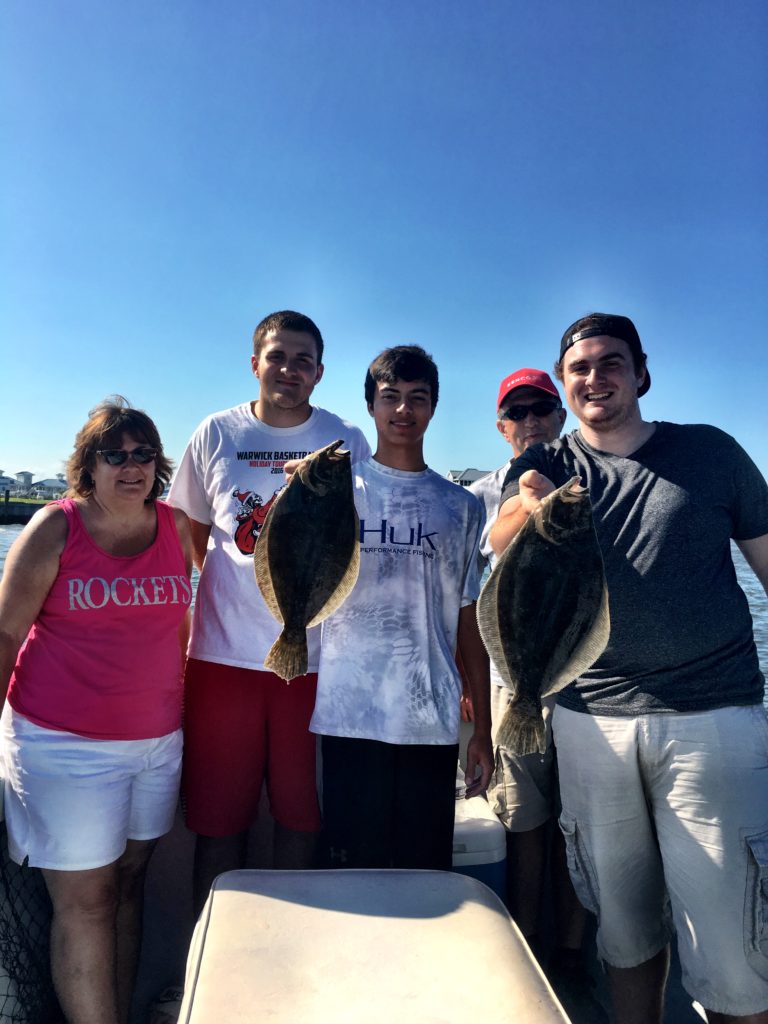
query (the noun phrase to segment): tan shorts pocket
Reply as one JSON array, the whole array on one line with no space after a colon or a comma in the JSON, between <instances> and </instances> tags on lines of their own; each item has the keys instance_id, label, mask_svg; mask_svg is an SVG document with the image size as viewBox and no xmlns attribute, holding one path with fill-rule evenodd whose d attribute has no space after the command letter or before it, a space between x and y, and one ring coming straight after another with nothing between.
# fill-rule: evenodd
<instances>
[{"instance_id":1,"label":"tan shorts pocket","mask_svg":"<svg viewBox=\"0 0 768 1024\"><path fill-rule=\"evenodd\" d=\"M748 851L748 858L744 926L744 937L745 951L749 964L763 977L768 978L768 830L763 832L745 837Z\"/></svg>"},{"instance_id":2,"label":"tan shorts pocket","mask_svg":"<svg viewBox=\"0 0 768 1024\"><path fill-rule=\"evenodd\" d=\"M559 819L560 828L565 838L568 868L576 895L583 906L599 918L599 890L593 865L574 817L563 812Z\"/></svg>"}]
</instances>

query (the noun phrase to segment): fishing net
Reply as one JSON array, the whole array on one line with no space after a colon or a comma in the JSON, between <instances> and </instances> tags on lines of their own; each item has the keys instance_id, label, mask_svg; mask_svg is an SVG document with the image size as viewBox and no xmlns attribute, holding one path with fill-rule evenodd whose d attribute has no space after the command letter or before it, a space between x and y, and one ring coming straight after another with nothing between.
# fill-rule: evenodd
<instances>
[{"instance_id":1,"label":"fishing net","mask_svg":"<svg viewBox=\"0 0 768 1024\"><path fill-rule=\"evenodd\" d=\"M0 1024L64 1024L52 986L49 963L49 936L51 916L51 905L41 872L36 869L17 865L8 858L6 824L0 822Z\"/></svg>"}]
</instances>

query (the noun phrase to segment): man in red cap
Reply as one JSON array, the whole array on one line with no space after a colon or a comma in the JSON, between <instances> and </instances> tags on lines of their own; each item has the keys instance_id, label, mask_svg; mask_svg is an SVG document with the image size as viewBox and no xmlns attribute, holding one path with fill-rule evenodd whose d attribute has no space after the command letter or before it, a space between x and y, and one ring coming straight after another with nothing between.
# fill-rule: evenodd
<instances>
[{"instance_id":1,"label":"man in red cap","mask_svg":"<svg viewBox=\"0 0 768 1024\"><path fill-rule=\"evenodd\" d=\"M542 899L550 841L555 911L554 947L550 960L553 982L564 975L582 977L581 948L586 914L576 898L567 870L563 838L551 822L557 810L557 781L554 748L551 741L551 718L555 697L545 701L544 714L547 725L548 745L546 753L518 756L494 743L496 769L488 791L489 802L507 830L507 882L509 910L537 956L542 954L539 932ZM498 514L502 485L513 461L532 445L550 443L558 438L566 417L558 391L547 373L534 368L521 368L501 381L497 403L497 430L512 448L512 459L471 486L470 490L485 503L486 523L481 539L482 568L494 565L496 558L488 537ZM491 663L492 721L494 734L508 704L510 692Z\"/></svg>"}]
</instances>

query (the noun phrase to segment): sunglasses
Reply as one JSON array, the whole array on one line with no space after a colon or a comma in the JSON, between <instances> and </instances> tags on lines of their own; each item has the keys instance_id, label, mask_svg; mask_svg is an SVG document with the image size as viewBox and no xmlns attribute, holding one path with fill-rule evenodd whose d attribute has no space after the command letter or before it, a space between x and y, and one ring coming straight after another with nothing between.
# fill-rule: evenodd
<instances>
[{"instance_id":1,"label":"sunglasses","mask_svg":"<svg viewBox=\"0 0 768 1024\"><path fill-rule=\"evenodd\" d=\"M158 454L157 449L146 447L140 447L130 451L119 449L97 450L96 454L103 457L106 463L111 466L121 466L130 458L136 463L141 465L150 463L155 460Z\"/></svg>"},{"instance_id":2,"label":"sunglasses","mask_svg":"<svg viewBox=\"0 0 768 1024\"><path fill-rule=\"evenodd\" d=\"M516 422L524 420L530 411L538 418L542 418L549 415L559 408L559 403L553 400L541 400L528 405L512 405L508 407L498 415L501 420L510 420Z\"/></svg>"}]
</instances>

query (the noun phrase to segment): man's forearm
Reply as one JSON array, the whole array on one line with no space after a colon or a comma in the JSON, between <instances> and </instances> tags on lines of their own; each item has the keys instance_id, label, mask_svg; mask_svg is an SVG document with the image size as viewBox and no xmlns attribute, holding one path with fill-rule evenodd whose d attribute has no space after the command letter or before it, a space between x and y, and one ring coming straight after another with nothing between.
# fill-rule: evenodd
<instances>
[{"instance_id":1,"label":"man's forearm","mask_svg":"<svg viewBox=\"0 0 768 1024\"><path fill-rule=\"evenodd\" d=\"M525 523L529 514L523 510L519 496L508 499L502 506L497 519L490 531L489 538L492 547L497 555L501 555Z\"/></svg>"},{"instance_id":2,"label":"man's forearm","mask_svg":"<svg viewBox=\"0 0 768 1024\"><path fill-rule=\"evenodd\" d=\"M466 764L467 798L476 795L487 787L493 770L493 750L491 740L490 685L489 659L479 633L476 616L476 607L474 603L461 609L459 619L458 643L464 665L474 711L473 732L468 744Z\"/></svg>"},{"instance_id":3,"label":"man's forearm","mask_svg":"<svg viewBox=\"0 0 768 1024\"><path fill-rule=\"evenodd\" d=\"M191 518L190 519L190 526L192 541L194 564L200 572L202 569L206 554L208 541L211 530L211 524L202 524Z\"/></svg>"},{"instance_id":4,"label":"man's forearm","mask_svg":"<svg viewBox=\"0 0 768 1024\"><path fill-rule=\"evenodd\" d=\"M490 707L490 668L489 659L478 630L476 616L476 606L474 603L459 610L458 648L473 709L473 719L476 733L490 735L491 728Z\"/></svg>"}]
</instances>

